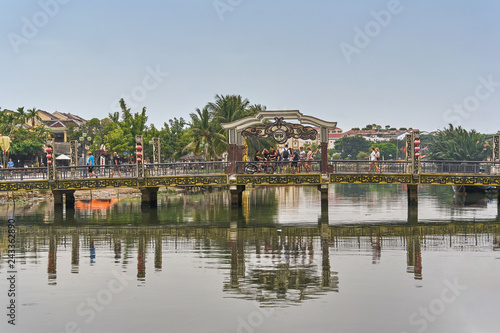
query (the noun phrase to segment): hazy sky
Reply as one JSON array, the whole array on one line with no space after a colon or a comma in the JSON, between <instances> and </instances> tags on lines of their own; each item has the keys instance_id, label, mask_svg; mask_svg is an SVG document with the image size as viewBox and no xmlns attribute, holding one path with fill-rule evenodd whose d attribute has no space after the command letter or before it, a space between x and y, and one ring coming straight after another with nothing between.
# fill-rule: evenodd
<instances>
[{"instance_id":1,"label":"hazy sky","mask_svg":"<svg viewBox=\"0 0 500 333\"><path fill-rule=\"evenodd\" d=\"M449 122L488 133L500 131L500 1L496 0L373 0L369 1L327 0L159 0L155 1L95 0L0 0L0 108L35 107L51 112L57 111L74 113L88 119L95 117L102 118L117 110L117 100L123 97L136 113L146 106L149 122L161 127L164 121L178 116L190 120L189 114L214 99L215 94L240 94L252 103L265 105L268 110L298 109L304 114L336 122L344 130L373 123L430 130L446 127Z\"/></svg>"}]
</instances>

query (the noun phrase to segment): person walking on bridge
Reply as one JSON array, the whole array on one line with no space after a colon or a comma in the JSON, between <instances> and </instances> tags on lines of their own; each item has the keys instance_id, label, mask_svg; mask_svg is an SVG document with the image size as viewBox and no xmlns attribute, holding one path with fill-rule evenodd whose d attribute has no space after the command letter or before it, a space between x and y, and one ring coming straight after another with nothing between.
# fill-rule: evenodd
<instances>
[{"instance_id":1,"label":"person walking on bridge","mask_svg":"<svg viewBox=\"0 0 500 333\"><path fill-rule=\"evenodd\" d=\"M122 176L120 168L120 159L116 151L115 153L114 151L112 160L113 166L113 170L111 175L111 179L113 177L116 171L118 171L120 177Z\"/></svg>"},{"instance_id":2,"label":"person walking on bridge","mask_svg":"<svg viewBox=\"0 0 500 333\"><path fill-rule=\"evenodd\" d=\"M88 168L89 178L93 177L91 176L94 175L97 179L97 175L93 172L93 168L95 164L95 159L92 153L93 152L88 152L89 156L87 160L87 164Z\"/></svg>"},{"instance_id":3,"label":"person walking on bridge","mask_svg":"<svg viewBox=\"0 0 500 333\"><path fill-rule=\"evenodd\" d=\"M374 147L371 147L371 153L370 155L365 157L365 159L368 159L369 157L370 162L368 172L369 173L371 172L372 166L374 166L376 171L379 172L379 168L377 164L376 152Z\"/></svg>"}]
</instances>

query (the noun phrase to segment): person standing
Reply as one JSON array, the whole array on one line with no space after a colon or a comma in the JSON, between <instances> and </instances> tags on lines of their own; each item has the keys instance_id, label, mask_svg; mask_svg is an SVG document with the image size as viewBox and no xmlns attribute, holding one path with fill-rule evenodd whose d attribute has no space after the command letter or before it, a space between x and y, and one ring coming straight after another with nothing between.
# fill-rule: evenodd
<instances>
[{"instance_id":1,"label":"person standing","mask_svg":"<svg viewBox=\"0 0 500 333\"><path fill-rule=\"evenodd\" d=\"M299 155L298 150L296 147L293 153L292 152L291 165L292 173L298 173L300 172L298 164L299 159Z\"/></svg>"},{"instance_id":2,"label":"person standing","mask_svg":"<svg viewBox=\"0 0 500 333\"><path fill-rule=\"evenodd\" d=\"M88 152L89 156L87 160L87 164L88 168L89 178L93 177L91 176L94 175L97 179L97 175L93 172L93 168L95 164L95 159L92 152Z\"/></svg>"},{"instance_id":3,"label":"person standing","mask_svg":"<svg viewBox=\"0 0 500 333\"><path fill-rule=\"evenodd\" d=\"M365 157L366 158L364 159L369 158L370 162L368 172L369 173L371 172L372 166L375 167L376 171L378 171L378 167L376 164L376 155L375 148L373 147L371 147L371 152L369 156Z\"/></svg>"},{"instance_id":4,"label":"person standing","mask_svg":"<svg viewBox=\"0 0 500 333\"><path fill-rule=\"evenodd\" d=\"M313 153L311 149L311 147L307 147L306 162L306 168L308 173L312 173L312 163L314 160Z\"/></svg>"},{"instance_id":5,"label":"person standing","mask_svg":"<svg viewBox=\"0 0 500 333\"><path fill-rule=\"evenodd\" d=\"M122 176L121 171L119 165L121 164L119 156L116 151L115 153L114 151L112 160L113 166L113 170L111 175L111 179L113 177L116 171L118 171L120 177Z\"/></svg>"},{"instance_id":6,"label":"person standing","mask_svg":"<svg viewBox=\"0 0 500 333\"><path fill-rule=\"evenodd\" d=\"M276 170L278 170L278 173L281 173L282 171L282 159L280 151L277 149L275 152Z\"/></svg>"},{"instance_id":7,"label":"person standing","mask_svg":"<svg viewBox=\"0 0 500 333\"><path fill-rule=\"evenodd\" d=\"M300 164L299 169L299 173L301 168L305 169L307 173L307 167L305 165L305 160L306 154L303 146L300 147L299 156Z\"/></svg>"},{"instance_id":8,"label":"person standing","mask_svg":"<svg viewBox=\"0 0 500 333\"><path fill-rule=\"evenodd\" d=\"M281 156L283 163L283 169L286 173L287 172L291 155L291 152L288 147L288 144L285 144L285 146L281 152Z\"/></svg>"},{"instance_id":9,"label":"person standing","mask_svg":"<svg viewBox=\"0 0 500 333\"><path fill-rule=\"evenodd\" d=\"M377 172L380 173L381 171L379 164L380 158L380 152L378 147L376 147L375 150L375 156L376 160L375 165Z\"/></svg>"},{"instance_id":10,"label":"person standing","mask_svg":"<svg viewBox=\"0 0 500 333\"><path fill-rule=\"evenodd\" d=\"M14 163L10 157L9 160L7 164L8 169L13 169L14 165Z\"/></svg>"}]
</instances>

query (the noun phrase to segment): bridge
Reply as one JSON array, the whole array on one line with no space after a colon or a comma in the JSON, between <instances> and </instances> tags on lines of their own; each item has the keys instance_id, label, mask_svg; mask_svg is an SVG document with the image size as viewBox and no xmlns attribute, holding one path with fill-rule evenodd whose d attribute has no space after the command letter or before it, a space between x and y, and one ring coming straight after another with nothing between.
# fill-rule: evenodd
<instances>
[{"instance_id":1,"label":"bridge","mask_svg":"<svg viewBox=\"0 0 500 333\"><path fill-rule=\"evenodd\" d=\"M136 188L141 191L143 206L157 207L157 191L161 187L224 186L230 188L232 205L241 205L242 193L248 185L289 186L316 186L321 193L322 206L327 206L329 184L402 184L407 186L409 205L416 205L418 201L418 185L444 185L500 187L500 135L493 135L493 161L430 161L422 160L420 154L420 133L417 129L406 135L406 158L402 160L377 161L381 172L369 173L371 161L335 160L328 160L327 149L328 129L335 128L336 123L323 121L310 116L304 116L297 110L289 111L262 111L254 116L241 119L222 126L229 131L229 161L213 162L188 162L160 163L160 138L153 138L153 150L152 163L145 163L146 158L143 154L143 137L139 135L135 137L136 149L136 164L119 165L121 177L117 171L113 177L113 165L94 165L94 172L98 178L88 178L87 166L77 166L77 140L71 141L70 166L60 166L56 165L53 141L48 141L46 150L47 168L26 168L0 169L0 191L51 191L54 197L54 206L63 206L64 200L67 208L73 208L75 203L74 192L78 190L87 190L111 188ZM252 138L274 138L276 142L283 143L290 138L315 139L320 136L321 155L316 161L298 162L296 169L291 162L268 162L267 173L257 172L249 174L248 166L254 163L242 161L245 148L243 137ZM284 118L297 120L302 124L286 123ZM310 123L317 127L303 126L302 122ZM310 166L309 174L305 165ZM265 169L260 166L253 169Z\"/></svg>"}]
</instances>

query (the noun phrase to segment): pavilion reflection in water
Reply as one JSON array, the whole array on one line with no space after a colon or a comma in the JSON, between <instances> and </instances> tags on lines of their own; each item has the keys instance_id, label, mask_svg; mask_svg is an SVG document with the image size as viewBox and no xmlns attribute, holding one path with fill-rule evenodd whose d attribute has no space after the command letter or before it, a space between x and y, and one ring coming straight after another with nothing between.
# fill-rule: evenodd
<instances>
[{"instance_id":1,"label":"pavilion reflection in water","mask_svg":"<svg viewBox=\"0 0 500 333\"><path fill-rule=\"evenodd\" d=\"M238 227L235 222L228 228L167 228L146 226L134 227L99 227L19 226L17 241L18 252L25 256L20 265L32 262L36 263L43 253L47 253L47 270L49 286L57 283L57 259L71 248L71 273L80 274L81 265L94 265L102 259L129 271L136 263L137 280L139 284L146 284L148 272L161 272L165 254L184 251L203 257L208 255L215 259L213 265L229 270L222 287L232 297L258 300L263 305L291 304L317 297L322 294L339 291L342 285L332 260L338 254L353 253L370 257L373 265L383 260L384 251L406 251L406 272L412 275L414 279L424 279L424 266L422 259L422 251L489 251L500 250L500 223L460 223L429 224L416 226L407 224L360 226L331 226L323 224L316 227ZM6 228L0 228L0 247L3 253L0 263L0 271L6 271Z\"/></svg>"}]
</instances>

